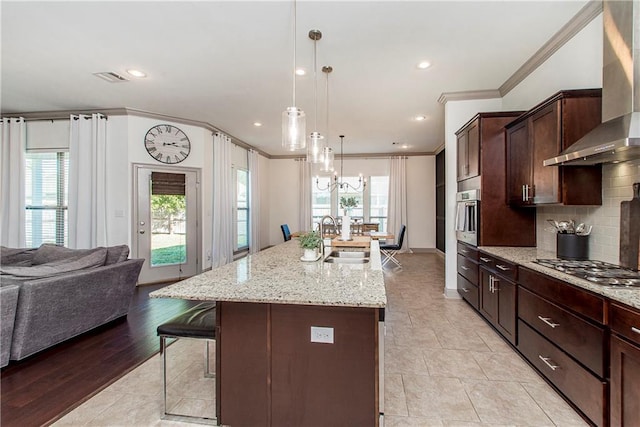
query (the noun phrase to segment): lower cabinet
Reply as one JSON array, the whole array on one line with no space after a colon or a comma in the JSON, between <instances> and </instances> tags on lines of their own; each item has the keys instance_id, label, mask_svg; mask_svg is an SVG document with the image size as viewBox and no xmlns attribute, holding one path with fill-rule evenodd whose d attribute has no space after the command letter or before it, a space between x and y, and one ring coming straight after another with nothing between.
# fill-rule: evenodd
<instances>
[{"instance_id":1,"label":"lower cabinet","mask_svg":"<svg viewBox=\"0 0 640 427\"><path fill-rule=\"evenodd\" d=\"M494 258L489 258L484 255L480 258L483 263L479 269L479 291L480 295L479 306L479 311L502 335L514 345L516 344L516 315L517 287L515 282L505 276L496 272L501 267L513 272L515 276L515 266L505 267L505 263L501 262ZM495 266L497 270L494 270L489 266Z\"/></svg>"},{"instance_id":2,"label":"lower cabinet","mask_svg":"<svg viewBox=\"0 0 640 427\"><path fill-rule=\"evenodd\" d=\"M615 426L628 426L637 424L640 420L640 312L623 307L616 304L610 304L610 323L612 332L610 344L610 425Z\"/></svg>"}]
</instances>

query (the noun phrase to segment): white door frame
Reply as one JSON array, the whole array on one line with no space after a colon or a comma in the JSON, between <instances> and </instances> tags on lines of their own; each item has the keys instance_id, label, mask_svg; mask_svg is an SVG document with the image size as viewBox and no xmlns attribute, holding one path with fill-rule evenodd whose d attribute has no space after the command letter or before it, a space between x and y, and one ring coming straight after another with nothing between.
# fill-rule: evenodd
<instances>
[{"instance_id":1,"label":"white door frame","mask_svg":"<svg viewBox=\"0 0 640 427\"><path fill-rule=\"evenodd\" d=\"M142 169L166 173L181 173L194 172L196 175L196 199L195 203L196 215L195 237L196 263L196 269L195 274L202 273L202 232L200 224L202 224L201 217L201 199L202 197L200 184L201 180L201 169L197 168L164 166L152 164L132 163L133 175L133 179L132 183L133 187L132 214L131 234L132 248L132 256L138 258L144 258L147 254L140 254L138 239L139 225L139 191L138 187L139 171ZM168 277L158 282L177 280L184 277ZM144 282L141 284L149 284L155 282ZM145 260L145 267L146 265L149 260Z\"/></svg>"}]
</instances>

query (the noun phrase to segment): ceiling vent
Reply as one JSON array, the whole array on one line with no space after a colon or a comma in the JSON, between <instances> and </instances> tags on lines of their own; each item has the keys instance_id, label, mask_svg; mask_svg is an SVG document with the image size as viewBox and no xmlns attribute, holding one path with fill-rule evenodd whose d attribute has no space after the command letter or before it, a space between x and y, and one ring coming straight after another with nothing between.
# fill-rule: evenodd
<instances>
[{"instance_id":1,"label":"ceiling vent","mask_svg":"<svg viewBox=\"0 0 640 427\"><path fill-rule=\"evenodd\" d=\"M129 81L128 79L114 72L101 72L99 73L94 73L94 75L108 82L113 83L125 82Z\"/></svg>"}]
</instances>

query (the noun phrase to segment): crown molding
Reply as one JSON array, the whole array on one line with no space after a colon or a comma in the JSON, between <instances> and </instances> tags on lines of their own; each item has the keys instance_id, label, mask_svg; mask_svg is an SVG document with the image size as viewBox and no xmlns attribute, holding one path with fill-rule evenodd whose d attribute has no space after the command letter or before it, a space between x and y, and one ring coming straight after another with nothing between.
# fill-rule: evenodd
<instances>
[{"instance_id":1,"label":"crown molding","mask_svg":"<svg viewBox=\"0 0 640 427\"><path fill-rule=\"evenodd\" d=\"M440 96L437 101L442 104L445 104L450 101L475 100L481 99L485 99L500 98L501 95L498 89L494 89L490 90L479 90L471 91L449 92L443 92Z\"/></svg>"},{"instance_id":2,"label":"crown molding","mask_svg":"<svg viewBox=\"0 0 640 427\"><path fill-rule=\"evenodd\" d=\"M339 155L341 154L335 154L335 159L339 159L343 158L346 159L350 158L365 159L388 158L395 157L403 157L426 156L435 156L437 152L407 152L399 153L395 152L393 153L354 153ZM270 159L276 159L280 160L287 159L292 159L297 161L304 160L306 156L301 154L291 154L289 155L271 155Z\"/></svg>"},{"instance_id":3,"label":"crown molding","mask_svg":"<svg viewBox=\"0 0 640 427\"><path fill-rule=\"evenodd\" d=\"M503 97L519 84L534 71L577 34L602 12L603 9L602 0L591 0L568 22L556 33L530 58L510 77L498 89L501 97Z\"/></svg>"}]
</instances>

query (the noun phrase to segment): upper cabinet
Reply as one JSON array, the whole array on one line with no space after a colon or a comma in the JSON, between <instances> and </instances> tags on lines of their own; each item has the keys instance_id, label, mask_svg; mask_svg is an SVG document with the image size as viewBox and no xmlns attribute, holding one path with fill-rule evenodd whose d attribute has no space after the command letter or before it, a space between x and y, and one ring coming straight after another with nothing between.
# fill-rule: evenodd
<instances>
[{"instance_id":1,"label":"upper cabinet","mask_svg":"<svg viewBox=\"0 0 640 427\"><path fill-rule=\"evenodd\" d=\"M480 139L479 124L480 120L476 119L457 132L457 180L460 181L480 175Z\"/></svg>"},{"instance_id":2,"label":"upper cabinet","mask_svg":"<svg viewBox=\"0 0 640 427\"><path fill-rule=\"evenodd\" d=\"M601 89L596 89L562 91L547 99L506 126L507 184L507 203L513 206L522 206L552 204L577 205L600 205L602 201L601 189L602 183L601 165L589 166L543 166L543 161L557 155L601 123Z\"/></svg>"}]
</instances>

